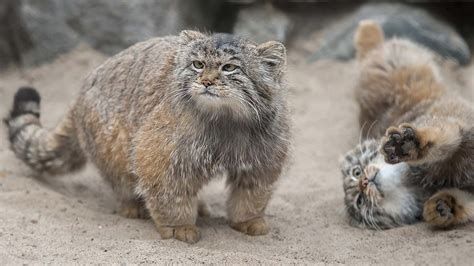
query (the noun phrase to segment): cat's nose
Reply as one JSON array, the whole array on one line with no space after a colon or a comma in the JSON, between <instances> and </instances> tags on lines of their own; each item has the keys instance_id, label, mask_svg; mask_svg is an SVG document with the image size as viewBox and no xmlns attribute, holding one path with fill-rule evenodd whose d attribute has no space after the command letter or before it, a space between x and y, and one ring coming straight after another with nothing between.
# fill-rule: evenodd
<instances>
[{"instance_id":1,"label":"cat's nose","mask_svg":"<svg viewBox=\"0 0 474 266\"><path fill-rule=\"evenodd\" d=\"M359 183L360 187L362 190L366 188L367 187L369 183L369 179L365 176L364 177L360 179Z\"/></svg>"},{"instance_id":2,"label":"cat's nose","mask_svg":"<svg viewBox=\"0 0 474 266\"><path fill-rule=\"evenodd\" d=\"M214 85L214 82L208 79L205 79L201 80L201 83L206 87L208 87Z\"/></svg>"}]
</instances>

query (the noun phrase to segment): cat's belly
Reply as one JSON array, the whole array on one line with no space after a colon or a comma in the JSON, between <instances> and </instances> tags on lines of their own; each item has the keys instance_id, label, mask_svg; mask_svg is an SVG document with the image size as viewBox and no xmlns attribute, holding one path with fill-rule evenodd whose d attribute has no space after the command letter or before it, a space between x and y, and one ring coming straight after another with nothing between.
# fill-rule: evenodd
<instances>
[{"instance_id":1,"label":"cat's belly","mask_svg":"<svg viewBox=\"0 0 474 266\"><path fill-rule=\"evenodd\" d=\"M403 180L408 176L410 172L410 168L407 163L389 164L385 163L379 166L379 171L377 175L377 181L380 185L380 189L388 193L391 191L399 189L403 184Z\"/></svg>"},{"instance_id":2,"label":"cat's belly","mask_svg":"<svg viewBox=\"0 0 474 266\"><path fill-rule=\"evenodd\" d=\"M384 210L386 212L404 219L413 218L419 213L420 209L419 203L415 191L406 184L405 180L410 177L410 166L406 163L390 164L381 164L377 177L378 188L383 195L383 199L380 203L380 205Z\"/></svg>"}]
</instances>

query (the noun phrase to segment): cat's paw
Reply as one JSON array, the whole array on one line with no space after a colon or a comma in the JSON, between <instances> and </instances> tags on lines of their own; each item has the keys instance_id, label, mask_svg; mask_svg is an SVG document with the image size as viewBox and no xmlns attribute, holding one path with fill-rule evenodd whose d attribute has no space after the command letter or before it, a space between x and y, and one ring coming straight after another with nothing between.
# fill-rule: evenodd
<instances>
[{"instance_id":1,"label":"cat's paw","mask_svg":"<svg viewBox=\"0 0 474 266\"><path fill-rule=\"evenodd\" d=\"M174 238L181 241L191 244L193 244L199 241L200 237L200 232L196 225L183 225L181 226L162 226L158 227L158 231L162 239L169 239Z\"/></svg>"},{"instance_id":2,"label":"cat's paw","mask_svg":"<svg viewBox=\"0 0 474 266\"><path fill-rule=\"evenodd\" d=\"M233 229L238 231L252 236L263 235L267 234L269 232L269 228L264 218L263 217L259 217L248 221L232 224L231 226Z\"/></svg>"},{"instance_id":3,"label":"cat's paw","mask_svg":"<svg viewBox=\"0 0 474 266\"><path fill-rule=\"evenodd\" d=\"M456 199L448 193L438 193L425 202L424 206L423 217L425 221L435 226L444 228L452 225L456 222L457 218L456 211L460 210L458 205L457 207Z\"/></svg>"},{"instance_id":4,"label":"cat's paw","mask_svg":"<svg viewBox=\"0 0 474 266\"><path fill-rule=\"evenodd\" d=\"M384 155L386 163L394 164L402 162L410 161L418 159L420 154L420 144L417 136L416 131L413 127L407 124L403 124L398 127L392 127L388 128L382 142L382 148L381 150Z\"/></svg>"}]
</instances>

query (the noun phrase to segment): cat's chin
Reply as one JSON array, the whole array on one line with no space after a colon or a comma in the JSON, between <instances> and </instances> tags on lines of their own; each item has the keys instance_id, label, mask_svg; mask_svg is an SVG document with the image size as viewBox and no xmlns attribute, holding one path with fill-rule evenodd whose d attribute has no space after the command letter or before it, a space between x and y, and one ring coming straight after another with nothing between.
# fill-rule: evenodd
<instances>
[{"instance_id":1,"label":"cat's chin","mask_svg":"<svg viewBox=\"0 0 474 266\"><path fill-rule=\"evenodd\" d=\"M199 112L205 115L216 118L220 118L231 119L242 122L251 120L249 113L244 106L239 103L234 102L230 99L226 97L215 96L213 95L202 94L194 96L195 100L196 106Z\"/></svg>"}]
</instances>

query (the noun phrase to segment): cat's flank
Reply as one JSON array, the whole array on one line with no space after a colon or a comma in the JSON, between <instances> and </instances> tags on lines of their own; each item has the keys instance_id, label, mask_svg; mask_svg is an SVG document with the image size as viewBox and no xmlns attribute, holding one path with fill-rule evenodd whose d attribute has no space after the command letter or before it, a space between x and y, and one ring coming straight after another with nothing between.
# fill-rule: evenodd
<instances>
[{"instance_id":1,"label":"cat's flank","mask_svg":"<svg viewBox=\"0 0 474 266\"><path fill-rule=\"evenodd\" d=\"M407 40L397 39L385 41L382 30L374 21L362 21L356 32L355 41L360 67L360 75L356 90L356 96L360 109L361 136L368 136L368 140L363 141L343 158L342 169L344 177L345 204L353 224L373 228L389 228L399 225L412 223L423 218L427 222L439 227L446 227L467 222L474 217L474 116L473 99L465 99L457 95L443 79L441 69L438 65L432 52Z\"/></svg>"},{"instance_id":2,"label":"cat's flank","mask_svg":"<svg viewBox=\"0 0 474 266\"><path fill-rule=\"evenodd\" d=\"M88 76L76 101L60 124L54 130L46 130L40 125L39 94L33 88L22 88L16 93L12 111L6 121L12 148L16 155L33 169L40 173L61 174L81 168L88 157L111 184L121 202L121 213L127 217L152 217L162 238L173 238L190 243L198 242L200 235L195 223L198 214L206 214L206 205L198 200L198 191L215 176L226 172L230 194L227 203L228 219L233 229L251 235L262 235L268 233L268 226L264 218L264 212L278 178L286 161L289 143L289 131L286 102L286 88L283 79L286 56L285 47L279 42L268 42L261 45L227 34L207 35L193 31L184 31L178 36L158 38L137 44L108 60Z\"/></svg>"}]
</instances>

